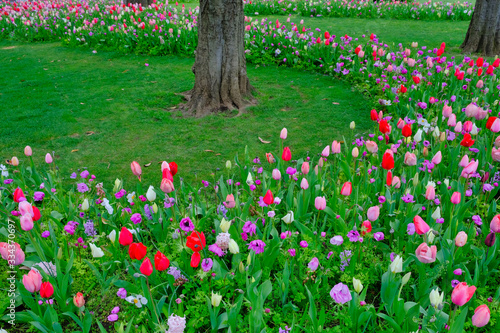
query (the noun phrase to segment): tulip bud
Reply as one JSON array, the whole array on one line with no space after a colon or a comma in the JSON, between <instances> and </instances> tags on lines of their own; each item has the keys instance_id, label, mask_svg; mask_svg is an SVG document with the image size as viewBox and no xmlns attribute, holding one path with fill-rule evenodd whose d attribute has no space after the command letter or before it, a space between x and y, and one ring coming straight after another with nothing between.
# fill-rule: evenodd
<instances>
[{"instance_id":1,"label":"tulip bud","mask_svg":"<svg viewBox=\"0 0 500 333\"><path fill-rule=\"evenodd\" d=\"M244 262L240 261L239 266L239 272L243 274L245 272L245 268L243 263Z\"/></svg>"},{"instance_id":2,"label":"tulip bud","mask_svg":"<svg viewBox=\"0 0 500 333\"><path fill-rule=\"evenodd\" d=\"M19 161L17 157L14 156L13 158L12 156L11 163L13 166L17 166L19 165Z\"/></svg>"},{"instance_id":3,"label":"tulip bud","mask_svg":"<svg viewBox=\"0 0 500 333\"><path fill-rule=\"evenodd\" d=\"M118 192L121 188L121 180L118 179L118 177L115 181L114 185L113 192Z\"/></svg>"},{"instance_id":4,"label":"tulip bud","mask_svg":"<svg viewBox=\"0 0 500 333\"><path fill-rule=\"evenodd\" d=\"M353 277L353 283L354 289L359 295L363 289L363 285L362 285L361 281Z\"/></svg>"},{"instance_id":5,"label":"tulip bud","mask_svg":"<svg viewBox=\"0 0 500 333\"><path fill-rule=\"evenodd\" d=\"M455 239L455 245L458 247L462 247L466 244L468 236L464 231L460 231L457 235Z\"/></svg>"},{"instance_id":6,"label":"tulip bud","mask_svg":"<svg viewBox=\"0 0 500 333\"><path fill-rule=\"evenodd\" d=\"M57 257L60 261L63 257L63 252L61 247L59 247L57 255Z\"/></svg>"},{"instance_id":7,"label":"tulip bud","mask_svg":"<svg viewBox=\"0 0 500 333\"><path fill-rule=\"evenodd\" d=\"M232 223L224 218L223 218L219 226L221 230L223 233L227 233Z\"/></svg>"},{"instance_id":8,"label":"tulip bud","mask_svg":"<svg viewBox=\"0 0 500 333\"><path fill-rule=\"evenodd\" d=\"M235 240L234 239L230 239L228 246L229 250L232 254L238 254L239 252L239 247Z\"/></svg>"},{"instance_id":9,"label":"tulip bud","mask_svg":"<svg viewBox=\"0 0 500 333\"><path fill-rule=\"evenodd\" d=\"M82 293L79 292L74 296L73 301L74 305L78 308L82 308L84 306L85 302L84 298Z\"/></svg>"},{"instance_id":10,"label":"tulip bud","mask_svg":"<svg viewBox=\"0 0 500 333\"><path fill-rule=\"evenodd\" d=\"M30 146L26 146L24 150L25 155L29 157L30 156L32 156L32 148Z\"/></svg>"},{"instance_id":11,"label":"tulip bud","mask_svg":"<svg viewBox=\"0 0 500 333\"><path fill-rule=\"evenodd\" d=\"M281 174L279 170L277 169L273 169L272 173L272 177L274 180L278 180L281 179ZM248 182L248 179L247 180Z\"/></svg>"},{"instance_id":12,"label":"tulip bud","mask_svg":"<svg viewBox=\"0 0 500 333\"><path fill-rule=\"evenodd\" d=\"M116 230L112 230L108 236L108 237L113 244L115 243L116 239Z\"/></svg>"},{"instance_id":13,"label":"tulip bud","mask_svg":"<svg viewBox=\"0 0 500 333\"><path fill-rule=\"evenodd\" d=\"M157 213L158 211L158 207L156 203L152 203L154 204L151 206L153 210L154 213Z\"/></svg>"},{"instance_id":14,"label":"tulip bud","mask_svg":"<svg viewBox=\"0 0 500 333\"><path fill-rule=\"evenodd\" d=\"M84 200L81 206L82 211L87 211L89 208L89 204L88 199L84 199Z\"/></svg>"},{"instance_id":15,"label":"tulip bud","mask_svg":"<svg viewBox=\"0 0 500 333\"><path fill-rule=\"evenodd\" d=\"M211 303L213 307L217 307L219 306L222 299L222 297L221 295L217 293L215 295L212 291Z\"/></svg>"},{"instance_id":16,"label":"tulip bud","mask_svg":"<svg viewBox=\"0 0 500 333\"><path fill-rule=\"evenodd\" d=\"M232 168L232 164L230 160L227 160L226 163L226 167L227 169L231 169Z\"/></svg>"},{"instance_id":17,"label":"tulip bud","mask_svg":"<svg viewBox=\"0 0 500 333\"><path fill-rule=\"evenodd\" d=\"M286 140L287 136L287 129L285 128L283 128L280 133L280 137L282 140Z\"/></svg>"},{"instance_id":18,"label":"tulip bud","mask_svg":"<svg viewBox=\"0 0 500 333\"><path fill-rule=\"evenodd\" d=\"M492 232L488 234L485 240L485 245L489 247L492 247L494 244L496 239L495 234L496 233Z\"/></svg>"},{"instance_id":19,"label":"tulip bud","mask_svg":"<svg viewBox=\"0 0 500 333\"><path fill-rule=\"evenodd\" d=\"M435 235L432 229L431 229L427 232L426 236L427 235L428 242L429 244L433 243L435 236Z\"/></svg>"},{"instance_id":20,"label":"tulip bud","mask_svg":"<svg viewBox=\"0 0 500 333\"><path fill-rule=\"evenodd\" d=\"M414 177L413 180L413 185L416 186L418 185L419 180L419 176L418 172L417 172Z\"/></svg>"},{"instance_id":21,"label":"tulip bud","mask_svg":"<svg viewBox=\"0 0 500 333\"><path fill-rule=\"evenodd\" d=\"M428 149L429 148L425 147L423 149L423 156L427 157L428 155Z\"/></svg>"},{"instance_id":22,"label":"tulip bud","mask_svg":"<svg viewBox=\"0 0 500 333\"><path fill-rule=\"evenodd\" d=\"M402 272L402 266L403 262L401 256L397 255L393 262L391 263L390 268L391 272L394 273L398 273Z\"/></svg>"},{"instance_id":23,"label":"tulip bud","mask_svg":"<svg viewBox=\"0 0 500 333\"><path fill-rule=\"evenodd\" d=\"M357 158L359 155L359 149L356 147L355 146L352 150L352 156L353 158Z\"/></svg>"},{"instance_id":24,"label":"tulip bud","mask_svg":"<svg viewBox=\"0 0 500 333\"><path fill-rule=\"evenodd\" d=\"M411 272L409 272L403 276L402 281L402 286L404 286L409 280L411 276Z\"/></svg>"},{"instance_id":25,"label":"tulip bud","mask_svg":"<svg viewBox=\"0 0 500 333\"><path fill-rule=\"evenodd\" d=\"M53 161L53 159L50 153L47 153L45 157L45 161L47 164L51 164Z\"/></svg>"},{"instance_id":26,"label":"tulip bud","mask_svg":"<svg viewBox=\"0 0 500 333\"><path fill-rule=\"evenodd\" d=\"M350 124L350 129L353 130L355 129L355 123L353 120Z\"/></svg>"},{"instance_id":27,"label":"tulip bud","mask_svg":"<svg viewBox=\"0 0 500 333\"><path fill-rule=\"evenodd\" d=\"M307 179L305 178L303 178L300 185L301 189L305 190L308 189L309 185Z\"/></svg>"},{"instance_id":28,"label":"tulip bud","mask_svg":"<svg viewBox=\"0 0 500 333\"><path fill-rule=\"evenodd\" d=\"M148 190L146 194L146 198L151 202L155 201L156 197L156 193L153 186L149 186Z\"/></svg>"},{"instance_id":29,"label":"tulip bud","mask_svg":"<svg viewBox=\"0 0 500 333\"><path fill-rule=\"evenodd\" d=\"M446 139L446 134L445 132L441 132L439 138L440 142L444 142Z\"/></svg>"},{"instance_id":30,"label":"tulip bud","mask_svg":"<svg viewBox=\"0 0 500 333\"><path fill-rule=\"evenodd\" d=\"M440 218L441 218L441 216L440 207L438 206L435 210L431 216L434 220L436 220Z\"/></svg>"},{"instance_id":31,"label":"tulip bud","mask_svg":"<svg viewBox=\"0 0 500 333\"><path fill-rule=\"evenodd\" d=\"M247 257L247 266L250 266L251 262L251 257L250 252Z\"/></svg>"}]
</instances>

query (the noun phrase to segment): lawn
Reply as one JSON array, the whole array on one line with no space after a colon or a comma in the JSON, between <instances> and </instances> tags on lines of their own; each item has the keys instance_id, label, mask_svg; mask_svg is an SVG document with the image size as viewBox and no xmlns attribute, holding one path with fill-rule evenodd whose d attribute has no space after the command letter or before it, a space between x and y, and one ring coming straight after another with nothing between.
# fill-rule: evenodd
<instances>
[{"instance_id":1,"label":"lawn","mask_svg":"<svg viewBox=\"0 0 500 333\"><path fill-rule=\"evenodd\" d=\"M6 65L0 83L0 101L3 106L3 125L0 130L0 156L5 160L14 156L23 157L22 148L26 145L33 146L35 159L41 160L47 152L55 151L57 164L67 175L85 166L101 180L110 181L128 174L131 180L130 162L136 160L142 164L152 163L150 168L144 168L144 179L149 182L160 181L159 162L165 160L178 162L181 176L191 180L208 177L217 167L222 168L226 160L231 159L247 145L252 155L263 156L264 152L277 151L277 133L285 126L292 135L288 143L295 153L303 154L313 146L323 147L342 135L350 135L349 122L357 119L357 131L367 129L369 125L364 114L370 107L368 101L346 83L326 76L284 68L249 66L249 77L257 92L258 104L250 108L241 116L219 114L203 119L184 119L171 109L183 100L177 93L187 91L193 86L194 76L191 71L194 59L175 57L149 57L98 51L95 55L88 49L68 49L56 43L25 44L2 42L0 46L0 62ZM271 143L263 144L258 137Z\"/></svg>"}]
</instances>

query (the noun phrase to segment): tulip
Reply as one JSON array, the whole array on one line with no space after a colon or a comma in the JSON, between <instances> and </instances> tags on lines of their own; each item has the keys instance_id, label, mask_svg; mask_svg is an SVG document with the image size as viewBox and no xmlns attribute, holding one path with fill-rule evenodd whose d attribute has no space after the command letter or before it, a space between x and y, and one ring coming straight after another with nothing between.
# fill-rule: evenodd
<instances>
[{"instance_id":1,"label":"tulip","mask_svg":"<svg viewBox=\"0 0 500 333\"><path fill-rule=\"evenodd\" d=\"M22 282L27 291L31 293L37 292L40 290L42 283L42 277L39 272L38 272L34 270L30 270L29 274L24 275L23 278Z\"/></svg>"},{"instance_id":2,"label":"tulip","mask_svg":"<svg viewBox=\"0 0 500 333\"><path fill-rule=\"evenodd\" d=\"M31 207L33 208L33 213L34 213L33 217L33 221L37 221L40 220L41 216L40 210L35 206Z\"/></svg>"},{"instance_id":3,"label":"tulip","mask_svg":"<svg viewBox=\"0 0 500 333\"><path fill-rule=\"evenodd\" d=\"M352 150L352 156L353 158L357 158L359 155L359 149L356 147L355 146Z\"/></svg>"},{"instance_id":4,"label":"tulip","mask_svg":"<svg viewBox=\"0 0 500 333\"><path fill-rule=\"evenodd\" d=\"M413 220L417 234L422 235L428 232L430 229L429 225L418 215L416 215Z\"/></svg>"},{"instance_id":5,"label":"tulip","mask_svg":"<svg viewBox=\"0 0 500 333\"><path fill-rule=\"evenodd\" d=\"M53 295L54 291L54 289L51 283L49 282L45 282L41 284L40 292L40 296L43 298L49 298Z\"/></svg>"},{"instance_id":6,"label":"tulip","mask_svg":"<svg viewBox=\"0 0 500 333\"><path fill-rule=\"evenodd\" d=\"M439 289L433 289L430 294L429 296L430 298L430 304L436 309L441 310L443 307L444 292L443 292L440 294L438 290Z\"/></svg>"},{"instance_id":7,"label":"tulip","mask_svg":"<svg viewBox=\"0 0 500 333\"><path fill-rule=\"evenodd\" d=\"M83 295L81 292L79 292L74 296L73 301L74 305L78 308L80 308L84 306L85 302Z\"/></svg>"},{"instance_id":8,"label":"tulip","mask_svg":"<svg viewBox=\"0 0 500 333\"><path fill-rule=\"evenodd\" d=\"M87 198L86 198L81 205L82 212L83 211L87 211L89 208L89 203Z\"/></svg>"},{"instance_id":9,"label":"tulip","mask_svg":"<svg viewBox=\"0 0 500 333\"><path fill-rule=\"evenodd\" d=\"M119 243L123 246L125 246L129 245L133 243L133 238L132 234L126 227L122 227L122 228L119 235Z\"/></svg>"},{"instance_id":10,"label":"tulip","mask_svg":"<svg viewBox=\"0 0 500 333\"><path fill-rule=\"evenodd\" d=\"M342 187L341 191L341 195L346 196L350 196L352 192L352 183L350 182L345 182Z\"/></svg>"},{"instance_id":11,"label":"tulip","mask_svg":"<svg viewBox=\"0 0 500 333\"><path fill-rule=\"evenodd\" d=\"M496 214L492 219L490 223L490 229L492 232L499 233L500 231L500 214Z\"/></svg>"},{"instance_id":12,"label":"tulip","mask_svg":"<svg viewBox=\"0 0 500 333\"><path fill-rule=\"evenodd\" d=\"M220 228L222 232L227 233L232 223L224 218L223 218L219 225L219 229Z\"/></svg>"},{"instance_id":13,"label":"tulip","mask_svg":"<svg viewBox=\"0 0 500 333\"><path fill-rule=\"evenodd\" d=\"M153 271L153 267L151 262L149 258L147 256L142 263L140 267L140 272L144 275L149 276L151 275Z\"/></svg>"},{"instance_id":14,"label":"tulip","mask_svg":"<svg viewBox=\"0 0 500 333\"><path fill-rule=\"evenodd\" d=\"M395 176L394 176L392 180L391 185L395 187L397 189L399 189L401 185L401 181L399 177Z\"/></svg>"},{"instance_id":15,"label":"tulip","mask_svg":"<svg viewBox=\"0 0 500 333\"><path fill-rule=\"evenodd\" d=\"M116 239L116 230L112 230L108 236L108 237L113 244L115 243Z\"/></svg>"},{"instance_id":16,"label":"tulip","mask_svg":"<svg viewBox=\"0 0 500 333\"><path fill-rule=\"evenodd\" d=\"M283 222L287 224L289 224L293 222L294 220L294 213L291 211L289 211L282 219Z\"/></svg>"},{"instance_id":17,"label":"tulip","mask_svg":"<svg viewBox=\"0 0 500 333\"><path fill-rule=\"evenodd\" d=\"M155 201L156 199L156 193L153 186L149 186L148 190L146 194L146 198L151 202Z\"/></svg>"},{"instance_id":18,"label":"tulip","mask_svg":"<svg viewBox=\"0 0 500 333\"><path fill-rule=\"evenodd\" d=\"M138 177L140 181L142 172L141 167L138 162L134 161L131 164L131 169L134 175Z\"/></svg>"},{"instance_id":19,"label":"tulip","mask_svg":"<svg viewBox=\"0 0 500 333\"><path fill-rule=\"evenodd\" d=\"M478 165L478 161L472 161L462 170L461 177L467 178L472 174L476 173Z\"/></svg>"},{"instance_id":20,"label":"tulip","mask_svg":"<svg viewBox=\"0 0 500 333\"><path fill-rule=\"evenodd\" d=\"M16 166L20 165L19 164L19 161L17 157L15 156L11 158L11 165Z\"/></svg>"},{"instance_id":21,"label":"tulip","mask_svg":"<svg viewBox=\"0 0 500 333\"><path fill-rule=\"evenodd\" d=\"M163 178L161 183L160 188L163 192L168 193L170 193L175 190L174 185L171 180L167 179L168 178Z\"/></svg>"},{"instance_id":22,"label":"tulip","mask_svg":"<svg viewBox=\"0 0 500 333\"><path fill-rule=\"evenodd\" d=\"M444 105L443 108L442 113L443 117L448 118L449 118L452 113L452 107L448 105Z\"/></svg>"},{"instance_id":23,"label":"tulip","mask_svg":"<svg viewBox=\"0 0 500 333\"><path fill-rule=\"evenodd\" d=\"M272 178L275 180L280 180L281 178L281 174L279 170L277 169L273 169L272 174Z\"/></svg>"},{"instance_id":24,"label":"tulip","mask_svg":"<svg viewBox=\"0 0 500 333\"><path fill-rule=\"evenodd\" d=\"M235 240L234 239L230 239L228 246L229 251L233 254L238 254L239 252L239 247Z\"/></svg>"},{"instance_id":25,"label":"tulip","mask_svg":"<svg viewBox=\"0 0 500 333\"><path fill-rule=\"evenodd\" d=\"M428 185L426 189L425 199L426 198L428 200L434 200L436 196L435 193L435 189L432 185Z\"/></svg>"},{"instance_id":26,"label":"tulip","mask_svg":"<svg viewBox=\"0 0 500 333\"><path fill-rule=\"evenodd\" d=\"M422 129L418 129L417 132L414 137L414 141L418 143L421 141L422 141L422 133L423 133Z\"/></svg>"},{"instance_id":27,"label":"tulip","mask_svg":"<svg viewBox=\"0 0 500 333\"><path fill-rule=\"evenodd\" d=\"M364 235L371 232L372 228L371 222L367 220L364 220L361 227L361 234Z\"/></svg>"},{"instance_id":28,"label":"tulip","mask_svg":"<svg viewBox=\"0 0 500 333\"><path fill-rule=\"evenodd\" d=\"M226 201L224 202L224 206L229 209L235 208L236 204L233 194L228 194L226 197Z\"/></svg>"},{"instance_id":29,"label":"tulip","mask_svg":"<svg viewBox=\"0 0 500 333\"><path fill-rule=\"evenodd\" d=\"M15 250L12 249L12 244L8 245L10 244L4 242L0 242L0 253L2 257L4 260L8 260L8 264L11 265L17 266L23 263L25 259L25 255L23 251L18 243L14 243Z\"/></svg>"},{"instance_id":30,"label":"tulip","mask_svg":"<svg viewBox=\"0 0 500 333\"><path fill-rule=\"evenodd\" d=\"M32 156L32 148L30 146L26 146L24 149L24 152L27 157Z\"/></svg>"},{"instance_id":31,"label":"tulip","mask_svg":"<svg viewBox=\"0 0 500 333\"><path fill-rule=\"evenodd\" d=\"M326 207L326 200L324 196L322 197L316 197L315 200L315 205L316 209L320 210L324 210Z\"/></svg>"},{"instance_id":32,"label":"tulip","mask_svg":"<svg viewBox=\"0 0 500 333\"><path fill-rule=\"evenodd\" d=\"M282 140L286 140L287 138L287 129L285 128L283 128L280 133L280 137Z\"/></svg>"},{"instance_id":33,"label":"tulip","mask_svg":"<svg viewBox=\"0 0 500 333\"><path fill-rule=\"evenodd\" d=\"M132 243L129 248L128 252L131 259L141 260L146 256L147 252L147 248L144 244L143 246L142 242L140 243Z\"/></svg>"},{"instance_id":34,"label":"tulip","mask_svg":"<svg viewBox=\"0 0 500 333\"><path fill-rule=\"evenodd\" d=\"M391 262L390 269L393 274L398 273L402 272L402 267L403 261L401 256L397 255L392 263Z\"/></svg>"},{"instance_id":35,"label":"tulip","mask_svg":"<svg viewBox=\"0 0 500 333\"><path fill-rule=\"evenodd\" d=\"M363 285L362 285L361 281L353 277L353 285L354 289L356 292L356 293L360 294L363 289Z\"/></svg>"},{"instance_id":36,"label":"tulip","mask_svg":"<svg viewBox=\"0 0 500 333\"><path fill-rule=\"evenodd\" d=\"M458 247L462 247L466 244L468 236L464 231L460 231L457 235L455 239L455 245Z\"/></svg>"},{"instance_id":37,"label":"tulip","mask_svg":"<svg viewBox=\"0 0 500 333\"><path fill-rule=\"evenodd\" d=\"M499 149L495 148L492 148L491 157L492 155L492 160L498 162L500 162L500 147Z\"/></svg>"},{"instance_id":38,"label":"tulip","mask_svg":"<svg viewBox=\"0 0 500 333\"><path fill-rule=\"evenodd\" d=\"M50 153L47 153L45 157L45 161L47 164L51 164L53 161L53 159Z\"/></svg>"},{"instance_id":39,"label":"tulip","mask_svg":"<svg viewBox=\"0 0 500 333\"><path fill-rule=\"evenodd\" d=\"M337 154L341 152L341 143L336 141L333 141L332 144L332 152L333 154Z\"/></svg>"},{"instance_id":40,"label":"tulip","mask_svg":"<svg viewBox=\"0 0 500 333\"><path fill-rule=\"evenodd\" d=\"M104 256L104 253L102 249L98 247L94 244L93 243L89 243L89 245L91 249L91 253L94 258L99 258Z\"/></svg>"},{"instance_id":41,"label":"tulip","mask_svg":"<svg viewBox=\"0 0 500 333\"><path fill-rule=\"evenodd\" d=\"M470 121L465 121L462 128L463 130L464 131L469 133L471 132L473 127L473 123Z\"/></svg>"},{"instance_id":42,"label":"tulip","mask_svg":"<svg viewBox=\"0 0 500 333\"><path fill-rule=\"evenodd\" d=\"M26 200L25 196L21 188L18 187L14 192L13 196L13 200L18 203Z\"/></svg>"},{"instance_id":43,"label":"tulip","mask_svg":"<svg viewBox=\"0 0 500 333\"><path fill-rule=\"evenodd\" d=\"M378 151L378 147L376 143L373 141L369 141L369 140L365 142L366 146L366 149L372 154L377 152Z\"/></svg>"},{"instance_id":44,"label":"tulip","mask_svg":"<svg viewBox=\"0 0 500 333\"><path fill-rule=\"evenodd\" d=\"M438 151L434 156L431 161L433 164L437 165L441 163L442 159L442 155L441 151Z\"/></svg>"},{"instance_id":45,"label":"tulip","mask_svg":"<svg viewBox=\"0 0 500 333\"><path fill-rule=\"evenodd\" d=\"M411 276L411 272L409 272L403 276L402 281L402 286L406 285L408 282Z\"/></svg>"},{"instance_id":46,"label":"tulip","mask_svg":"<svg viewBox=\"0 0 500 333\"><path fill-rule=\"evenodd\" d=\"M500 118L496 118L491 125L489 129L494 133L496 133L500 132Z\"/></svg>"},{"instance_id":47,"label":"tulip","mask_svg":"<svg viewBox=\"0 0 500 333\"><path fill-rule=\"evenodd\" d=\"M206 245L206 240L205 236L203 232L193 231L186 239L186 246L195 252L200 252Z\"/></svg>"},{"instance_id":48,"label":"tulip","mask_svg":"<svg viewBox=\"0 0 500 333\"><path fill-rule=\"evenodd\" d=\"M458 133L462 132L463 126L461 121L458 121L455 127L454 126L454 130L457 134Z\"/></svg>"},{"instance_id":49,"label":"tulip","mask_svg":"<svg viewBox=\"0 0 500 333\"><path fill-rule=\"evenodd\" d=\"M456 115L452 113L448 119L447 124L450 127L454 127L456 124Z\"/></svg>"},{"instance_id":50,"label":"tulip","mask_svg":"<svg viewBox=\"0 0 500 333\"><path fill-rule=\"evenodd\" d=\"M32 216L29 214L24 214L26 215L22 215L20 219L21 229L25 231L29 231L29 230L33 229L34 226Z\"/></svg>"},{"instance_id":51,"label":"tulip","mask_svg":"<svg viewBox=\"0 0 500 333\"><path fill-rule=\"evenodd\" d=\"M406 152L405 155L404 160L404 164L408 165L409 166L415 166L417 163L417 159L415 154L414 153Z\"/></svg>"},{"instance_id":52,"label":"tulip","mask_svg":"<svg viewBox=\"0 0 500 333\"><path fill-rule=\"evenodd\" d=\"M461 201L461 193L459 192L454 192L451 197L451 203L454 204L459 204Z\"/></svg>"},{"instance_id":53,"label":"tulip","mask_svg":"<svg viewBox=\"0 0 500 333\"><path fill-rule=\"evenodd\" d=\"M163 271L169 268L170 262L168 258L163 254L159 251L158 250L154 258L155 268L155 269L159 271Z\"/></svg>"},{"instance_id":54,"label":"tulip","mask_svg":"<svg viewBox=\"0 0 500 333\"><path fill-rule=\"evenodd\" d=\"M485 245L489 247L492 247L494 244L496 239L495 234L495 232L490 232L487 236L485 240Z\"/></svg>"},{"instance_id":55,"label":"tulip","mask_svg":"<svg viewBox=\"0 0 500 333\"><path fill-rule=\"evenodd\" d=\"M19 210L22 216L27 214L31 216L32 217L34 217L34 213L32 205L27 201L23 201L19 203Z\"/></svg>"},{"instance_id":56,"label":"tulip","mask_svg":"<svg viewBox=\"0 0 500 333\"><path fill-rule=\"evenodd\" d=\"M199 252L194 252L191 257L191 259L190 264L192 268L197 268L201 260L201 256Z\"/></svg>"},{"instance_id":57,"label":"tulip","mask_svg":"<svg viewBox=\"0 0 500 333\"><path fill-rule=\"evenodd\" d=\"M475 309L474 314L472 317L472 325L477 327L479 328L484 326L487 325L490 319L490 310L486 304L484 304L479 306Z\"/></svg>"},{"instance_id":58,"label":"tulip","mask_svg":"<svg viewBox=\"0 0 500 333\"><path fill-rule=\"evenodd\" d=\"M217 293L215 295L212 291L211 303L213 307L217 307L219 306L222 299L222 297L221 295Z\"/></svg>"},{"instance_id":59,"label":"tulip","mask_svg":"<svg viewBox=\"0 0 500 333\"><path fill-rule=\"evenodd\" d=\"M403 126L402 131L402 135L405 137L410 137L412 134L411 124L407 124Z\"/></svg>"},{"instance_id":60,"label":"tulip","mask_svg":"<svg viewBox=\"0 0 500 333\"><path fill-rule=\"evenodd\" d=\"M355 123L353 120L350 124L350 129L353 130L355 129Z\"/></svg>"},{"instance_id":61,"label":"tulip","mask_svg":"<svg viewBox=\"0 0 500 333\"><path fill-rule=\"evenodd\" d=\"M394 168L394 158L390 153L386 152L385 152L383 156L382 163L382 168L386 170L390 170Z\"/></svg>"},{"instance_id":62,"label":"tulip","mask_svg":"<svg viewBox=\"0 0 500 333\"><path fill-rule=\"evenodd\" d=\"M309 162L303 162L301 166L301 172L304 174L308 174L310 170L310 167Z\"/></svg>"},{"instance_id":63,"label":"tulip","mask_svg":"<svg viewBox=\"0 0 500 333\"><path fill-rule=\"evenodd\" d=\"M436 260L437 248L434 244L430 247L425 243L421 243L416 250L416 256L419 261L423 263L431 263L435 261Z\"/></svg>"},{"instance_id":64,"label":"tulip","mask_svg":"<svg viewBox=\"0 0 500 333\"><path fill-rule=\"evenodd\" d=\"M468 166L469 164L469 160L468 155L464 155L459 163L459 166L464 167Z\"/></svg>"},{"instance_id":65,"label":"tulip","mask_svg":"<svg viewBox=\"0 0 500 333\"><path fill-rule=\"evenodd\" d=\"M326 157L328 157L330 153L330 147L328 144L323 150L321 154L321 156Z\"/></svg>"},{"instance_id":66,"label":"tulip","mask_svg":"<svg viewBox=\"0 0 500 333\"><path fill-rule=\"evenodd\" d=\"M274 203L274 198L272 193L271 190L268 189L264 197L263 196L263 201L266 205L270 205Z\"/></svg>"},{"instance_id":67,"label":"tulip","mask_svg":"<svg viewBox=\"0 0 500 333\"><path fill-rule=\"evenodd\" d=\"M380 212L380 210L379 206L373 206L369 208L368 207L367 214L368 220L369 220L373 222L377 220L379 216Z\"/></svg>"},{"instance_id":68,"label":"tulip","mask_svg":"<svg viewBox=\"0 0 500 333\"><path fill-rule=\"evenodd\" d=\"M468 302L473 296L476 290L476 286L468 286L466 282L462 282L455 286L455 287L452 292L451 299L454 304L458 306L462 306Z\"/></svg>"},{"instance_id":69,"label":"tulip","mask_svg":"<svg viewBox=\"0 0 500 333\"><path fill-rule=\"evenodd\" d=\"M285 147L283 150L282 157L283 161L287 161L286 162L291 160L291 152L289 147Z\"/></svg>"},{"instance_id":70,"label":"tulip","mask_svg":"<svg viewBox=\"0 0 500 333\"><path fill-rule=\"evenodd\" d=\"M308 189L309 185L307 179L305 178L304 177L301 181L300 187L302 187L300 188L304 190Z\"/></svg>"}]
</instances>

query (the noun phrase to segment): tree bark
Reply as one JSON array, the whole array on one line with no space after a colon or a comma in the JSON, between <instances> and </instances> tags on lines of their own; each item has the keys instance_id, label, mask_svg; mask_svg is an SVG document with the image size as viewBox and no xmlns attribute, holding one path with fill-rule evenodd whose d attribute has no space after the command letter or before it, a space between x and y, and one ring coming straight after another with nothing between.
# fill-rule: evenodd
<instances>
[{"instance_id":1,"label":"tree bark","mask_svg":"<svg viewBox=\"0 0 500 333\"><path fill-rule=\"evenodd\" d=\"M143 7L147 7L153 3L153 0L136 0L137 2L138 3L142 5Z\"/></svg>"},{"instance_id":2,"label":"tree bark","mask_svg":"<svg viewBox=\"0 0 500 333\"><path fill-rule=\"evenodd\" d=\"M464 52L470 53L477 52L487 56L494 56L500 54L500 0L477 0L471 22L466 35L465 40L461 46Z\"/></svg>"},{"instance_id":3,"label":"tree bark","mask_svg":"<svg viewBox=\"0 0 500 333\"><path fill-rule=\"evenodd\" d=\"M247 103L244 98L251 97L250 93L252 89L247 76L244 48L244 21L243 2L239 0L201 0L198 21L198 43L193 70L195 77L194 88L187 95L188 102L185 106L185 114L193 116L202 117L218 111L244 108Z\"/></svg>"}]
</instances>

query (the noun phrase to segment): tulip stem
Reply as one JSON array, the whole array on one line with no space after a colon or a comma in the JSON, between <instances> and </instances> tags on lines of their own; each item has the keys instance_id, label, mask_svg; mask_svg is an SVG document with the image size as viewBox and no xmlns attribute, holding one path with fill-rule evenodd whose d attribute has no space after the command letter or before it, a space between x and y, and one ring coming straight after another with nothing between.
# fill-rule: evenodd
<instances>
[{"instance_id":1,"label":"tulip stem","mask_svg":"<svg viewBox=\"0 0 500 333\"><path fill-rule=\"evenodd\" d=\"M158 324L160 324L160 321L157 313L155 304L152 296L151 289L150 289L148 277L146 275L146 280L148 289L150 296L150 297L154 311L157 321Z\"/></svg>"}]
</instances>

